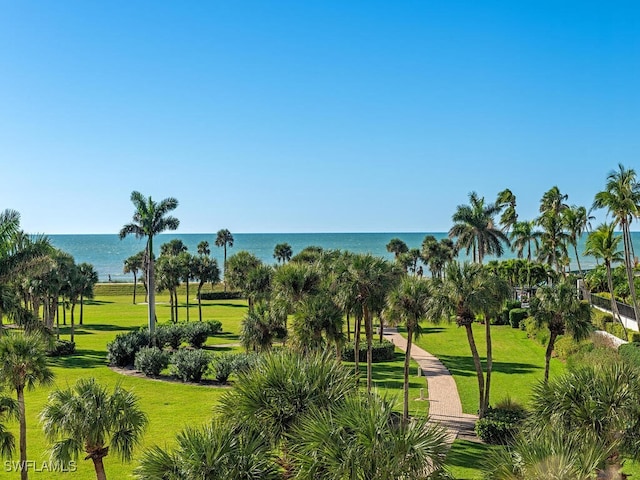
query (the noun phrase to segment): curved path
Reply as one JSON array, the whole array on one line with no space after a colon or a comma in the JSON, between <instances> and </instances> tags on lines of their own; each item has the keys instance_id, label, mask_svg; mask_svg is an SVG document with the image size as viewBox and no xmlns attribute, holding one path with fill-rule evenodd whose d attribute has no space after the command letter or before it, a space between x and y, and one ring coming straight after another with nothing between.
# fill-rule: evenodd
<instances>
[{"instance_id":1,"label":"curved path","mask_svg":"<svg viewBox=\"0 0 640 480\"><path fill-rule=\"evenodd\" d=\"M450 443L457 438L479 441L475 434L474 426L478 416L463 413L459 394L453 377L439 359L417 346L413 343L411 357L420 367L423 374L426 378L429 398L429 415L432 421L438 422L448 429ZM402 350L406 352L407 340L394 329L385 329L384 336Z\"/></svg>"}]
</instances>

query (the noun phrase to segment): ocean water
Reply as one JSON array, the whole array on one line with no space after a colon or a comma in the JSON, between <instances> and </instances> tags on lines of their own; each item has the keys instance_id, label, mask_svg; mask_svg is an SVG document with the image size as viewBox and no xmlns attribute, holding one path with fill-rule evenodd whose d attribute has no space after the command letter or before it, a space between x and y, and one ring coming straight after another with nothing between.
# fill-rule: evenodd
<instances>
[{"instance_id":1,"label":"ocean water","mask_svg":"<svg viewBox=\"0 0 640 480\"><path fill-rule=\"evenodd\" d=\"M393 238L400 238L411 248L420 248L425 235L433 235L438 239L446 237L445 232L423 233L392 233L242 233L234 234L234 246L227 249L227 256L246 249L267 264L276 264L273 254L275 245L286 242L291 245L294 255L309 246L317 246L327 249L337 249L350 251L356 253L368 253L392 260L394 255L386 251L386 244ZM86 262L92 264L97 272L101 281L107 281L110 275L112 281L133 281L133 276L122 273L125 259L144 249L146 240L130 237L120 240L117 235L105 234L85 235L50 235L49 238L54 246L74 256L76 263ZM204 233L200 234L161 234L154 238L154 251L159 254L160 245L174 239L181 239L191 253L197 253L197 244L204 240L209 242L212 256L217 259L221 268L223 263L223 249L214 245L216 233ZM595 264L594 258L581 256L581 268L592 268ZM632 233L636 253L640 251L640 232ZM583 254L586 235L578 243L578 253ZM514 258L516 254L507 249L501 259ZM569 253L572 259L571 269L577 268L572 248ZM459 259L464 260L470 258L461 251ZM485 261L492 260L488 256Z\"/></svg>"}]
</instances>

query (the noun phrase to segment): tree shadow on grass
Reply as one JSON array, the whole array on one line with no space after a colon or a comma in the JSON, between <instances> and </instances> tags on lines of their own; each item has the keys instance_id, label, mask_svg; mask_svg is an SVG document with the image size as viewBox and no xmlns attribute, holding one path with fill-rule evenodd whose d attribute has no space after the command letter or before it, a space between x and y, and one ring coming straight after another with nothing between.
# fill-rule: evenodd
<instances>
[{"instance_id":1,"label":"tree shadow on grass","mask_svg":"<svg viewBox=\"0 0 640 480\"><path fill-rule=\"evenodd\" d=\"M482 466L494 448L485 444L461 440L457 440L447 454L446 463L449 466L471 468L477 468Z\"/></svg>"},{"instance_id":2,"label":"tree shadow on grass","mask_svg":"<svg viewBox=\"0 0 640 480\"><path fill-rule=\"evenodd\" d=\"M395 389L402 390L404 378L404 364L399 362L404 362L404 354L396 352L393 361L383 362L375 362L373 365L372 379L378 388ZM422 387L426 384L424 378L417 378L415 368L410 373L410 387ZM359 362L360 378L366 380L366 369L367 367L366 362ZM348 364L353 365L353 361Z\"/></svg>"},{"instance_id":3,"label":"tree shadow on grass","mask_svg":"<svg viewBox=\"0 0 640 480\"><path fill-rule=\"evenodd\" d=\"M86 323L79 327L84 330L109 331L128 331L137 330L141 326L128 327L111 324L100 324Z\"/></svg>"},{"instance_id":4,"label":"tree shadow on grass","mask_svg":"<svg viewBox=\"0 0 640 480\"><path fill-rule=\"evenodd\" d=\"M225 345L223 346L210 345L206 345L202 347L202 350L206 350L214 353L221 352L228 352L232 351L237 347Z\"/></svg>"},{"instance_id":5,"label":"tree shadow on grass","mask_svg":"<svg viewBox=\"0 0 640 480\"><path fill-rule=\"evenodd\" d=\"M248 309L247 305L238 304L222 303L203 303L202 306L213 306L222 307L239 308Z\"/></svg>"},{"instance_id":6,"label":"tree shadow on grass","mask_svg":"<svg viewBox=\"0 0 640 480\"><path fill-rule=\"evenodd\" d=\"M107 365L106 358L106 354L104 350L77 349L73 355L56 357L51 357L49 359L51 366L65 368L93 368L102 367Z\"/></svg>"},{"instance_id":7,"label":"tree shadow on grass","mask_svg":"<svg viewBox=\"0 0 640 480\"><path fill-rule=\"evenodd\" d=\"M98 305L111 304L116 303L112 301L98 300L94 300L88 299L90 300L85 299L84 302L84 304L85 306L90 305Z\"/></svg>"},{"instance_id":8,"label":"tree shadow on grass","mask_svg":"<svg viewBox=\"0 0 640 480\"><path fill-rule=\"evenodd\" d=\"M447 368L452 375L463 376L476 376L474 361L472 357L468 356L459 356L441 355L437 357ZM498 362L494 361L492 371L508 374L523 374L530 373L543 369L540 366L528 363L504 362ZM486 366L485 359L481 357L483 368L486 372Z\"/></svg>"}]
</instances>

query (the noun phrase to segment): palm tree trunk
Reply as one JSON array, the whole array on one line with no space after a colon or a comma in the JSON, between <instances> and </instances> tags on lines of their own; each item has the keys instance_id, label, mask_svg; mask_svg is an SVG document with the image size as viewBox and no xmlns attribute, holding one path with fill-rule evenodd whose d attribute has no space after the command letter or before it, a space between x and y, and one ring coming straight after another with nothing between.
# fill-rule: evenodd
<instances>
[{"instance_id":1,"label":"palm tree trunk","mask_svg":"<svg viewBox=\"0 0 640 480\"><path fill-rule=\"evenodd\" d=\"M135 271L134 272L134 278L133 297L133 303L135 306L136 302L136 298L137 282L137 277Z\"/></svg>"},{"instance_id":2,"label":"palm tree trunk","mask_svg":"<svg viewBox=\"0 0 640 480\"><path fill-rule=\"evenodd\" d=\"M365 329L367 345L367 393L371 394L372 386L372 345L373 341L372 320L372 316L368 308L366 305L364 309L365 325Z\"/></svg>"},{"instance_id":3,"label":"palm tree trunk","mask_svg":"<svg viewBox=\"0 0 640 480\"><path fill-rule=\"evenodd\" d=\"M404 374L403 393L404 397L403 406L403 421L406 425L409 420L409 370L410 366L411 352L413 333L413 328L407 328L407 344L405 356L404 367Z\"/></svg>"},{"instance_id":4,"label":"palm tree trunk","mask_svg":"<svg viewBox=\"0 0 640 480\"><path fill-rule=\"evenodd\" d=\"M22 386L16 389L17 394L19 418L19 438L20 461L21 469L20 467L21 480L28 480L28 473L26 433L26 416L24 396L24 390Z\"/></svg>"},{"instance_id":5,"label":"palm tree trunk","mask_svg":"<svg viewBox=\"0 0 640 480\"><path fill-rule=\"evenodd\" d=\"M557 333L551 331L550 336L549 342L547 346L545 357L545 363L544 384L548 383L549 372L550 366L550 361L553 350L554 349L555 341L557 337Z\"/></svg>"},{"instance_id":6,"label":"palm tree trunk","mask_svg":"<svg viewBox=\"0 0 640 480\"><path fill-rule=\"evenodd\" d=\"M359 358L360 338L361 320L361 315L357 313L356 318L354 336L354 352L355 372L357 376L357 380L359 384Z\"/></svg>"},{"instance_id":7,"label":"palm tree trunk","mask_svg":"<svg viewBox=\"0 0 640 480\"><path fill-rule=\"evenodd\" d=\"M71 338L70 337L71 342L74 342L75 328L75 321L74 316L75 306L75 302L72 301L71 304L70 316L71 324L70 332Z\"/></svg>"},{"instance_id":8,"label":"palm tree trunk","mask_svg":"<svg viewBox=\"0 0 640 480\"><path fill-rule=\"evenodd\" d=\"M573 246L574 246L574 250L576 257L578 267L581 279L582 278L584 277L580 262L578 253L577 248L577 243L574 243Z\"/></svg>"},{"instance_id":9,"label":"palm tree trunk","mask_svg":"<svg viewBox=\"0 0 640 480\"><path fill-rule=\"evenodd\" d=\"M186 320L188 323L190 319L189 312L189 281L187 278L186 287Z\"/></svg>"},{"instance_id":10,"label":"palm tree trunk","mask_svg":"<svg viewBox=\"0 0 640 480\"><path fill-rule=\"evenodd\" d=\"M347 333L347 342L350 342L351 340L350 321L350 315L348 311L346 315Z\"/></svg>"},{"instance_id":11,"label":"palm tree trunk","mask_svg":"<svg viewBox=\"0 0 640 480\"><path fill-rule=\"evenodd\" d=\"M475 342L471 323L465 322L465 327L469 344L473 359L477 377L479 392L479 418L483 418L486 412L483 408L485 384L483 371L480 359Z\"/></svg>"},{"instance_id":12,"label":"palm tree trunk","mask_svg":"<svg viewBox=\"0 0 640 480\"><path fill-rule=\"evenodd\" d=\"M226 294L227 288L226 278L227 264L227 256L226 241L224 244L224 263L223 261L224 271L223 281L224 287L224 291Z\"/></svg>"},{"instance_id":13,"label":"palm tree trunk","mask_svg":"<svg viewBox=\"0 0 640 480\"><path fill-rule=\"evenodd\" d=\"M79 324L82 325L83 325L83 294L81 294L80 297L80 317Z\"/></svg>"},{"instance_id":14,"label":"palm tree trunk","mask_svg":"<svg viewBox=\"0 0 640 480\"><path fill-rule=\"evenodd\" d=\"M633 272L630 253L631 249L631 243L628 223L625 220L622 224L623 234L624 248L626 272L630 290L635 316L637 321L640 321L640 317L637 302Z\"/></svg>"},{"instance_id":15,"label":"palm tree trunk","mask_svg":"<svg viewBox=\"0 0 640 480\"><path fill-rule=\"evenodd\" d=\"M491 321L489 317L485 315L485 324L486 346L486 373L485 388L484 399L482 407L482 410L486 412L490 404L490 390L491 384L492 362L492 345L491 330L490 325Z\"/></svg>"},{"instance_id":16,"label":"palm tree trunk","mask_svg":"<svg viewBox=\"0 0 640 480\"><path fill-rule=\"evenodd\" d=\"M198 303L199 317L199 321L202 322L202 314L201 295L202 283L200 283L198 287Z\"/></svg>"},{"instance_id":17,"label":"palm tree trunk","mask_svg":"<svg viewBox=\"0 0 640 480\"><path fill-rule=\"evenodd\" d=\"M612 312L615 318L617 318L621 325L622 325L625 336L625 340L629 341L628 340L628 335L627 330L622 320L617 307L617 303L615 298L612 279L611 272L611 266L609 261L605 259L605 264L607 273L607 277L608 287L611 298L611 306Z\"/></svg>"},{"instance_id":18,"label":"palm tree trunk","mask_svg":"<svg viewBox=\"0 0 640 480\"><path fill-rule=\"evenodd\" d=\"M147 280L148 286L148 320L150 339L150 345L154 347L155 341L155 293L154 270L153 245L152 241L153 237L149 236L147 256L148 254L148 276Z\"/></svg>"},{"instance_id":19,"label":"palm tree trunk","mask_svg":"<svg viewBox=\"0 0 640 480\"><path fill-rule=\"evenodd\" d=\"M379 316L379 342L382 343L384 339L384 323L382 317L383 316Z\"/></svg>"},{"instance_id":20,"label":"palm tree trunk","mask_svg":"<svg viewBox=\"0 0 640 480\"><path fill-rule=\"evenodd\" d=\"M105 480L107 479L103 463L102 456L98 456L94 457L91 457L93 461L97 480Z\"/></svg>"}]
</instances>

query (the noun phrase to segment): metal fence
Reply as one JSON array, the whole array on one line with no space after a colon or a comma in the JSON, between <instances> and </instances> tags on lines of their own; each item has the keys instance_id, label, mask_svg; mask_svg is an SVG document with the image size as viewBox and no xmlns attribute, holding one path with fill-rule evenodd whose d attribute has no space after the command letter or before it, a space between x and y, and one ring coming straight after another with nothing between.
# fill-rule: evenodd
<instances>
[{"instance_id":1,"label":"metal fence","mask_svg":"<svg viewBox=\"0 0 640 480\"><path fill-rule=\"evenodd\" d=\"M590 291L583 287L581 290L582 298L588 301L592 305L603 309L611 312L611 300L591 293ZM619 312L621 316L636 320L635 312L633 307L629 305L616 301L617 307Z\"/></svg>"}]
</instances>

